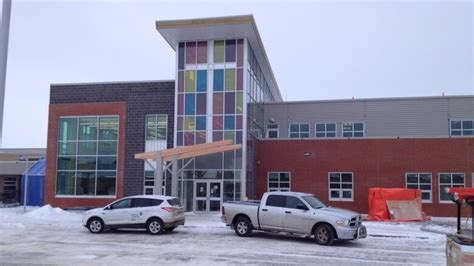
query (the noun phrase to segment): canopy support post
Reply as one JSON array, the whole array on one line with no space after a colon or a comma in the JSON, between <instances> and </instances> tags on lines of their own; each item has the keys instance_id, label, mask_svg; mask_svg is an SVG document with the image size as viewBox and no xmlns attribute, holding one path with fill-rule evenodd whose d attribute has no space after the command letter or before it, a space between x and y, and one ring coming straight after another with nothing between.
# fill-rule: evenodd
<instances>
[{"instance_id":1,"label":"canopy support post","mask_svg":"<svg viewBox=\"0 0 474 266\"><path fill-rule=\"evenodd\" d=\"M157 195L162 195L163 175L163 159L161 151L156 151L157 154L155 162L155 170L154 175L155 179L154 186L154 194Z\"/></svg>"},{"instance_id":2,"label":"canopy support post","mask_svg":"<svg viewBox=\"0 0 474 266\"><path fill-rule=\"evenodd\" d=\"M174 155L172 159L172 169L171 188L171 195L175 197L178 197L178 155Z\"/></svg>"}]
</instances>

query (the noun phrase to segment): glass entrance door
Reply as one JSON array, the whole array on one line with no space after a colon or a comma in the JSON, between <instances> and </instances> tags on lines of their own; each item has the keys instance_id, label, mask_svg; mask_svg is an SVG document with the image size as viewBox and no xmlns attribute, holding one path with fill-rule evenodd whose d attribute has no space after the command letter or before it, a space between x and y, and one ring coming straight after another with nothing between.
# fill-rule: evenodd
<instances>
[{"instance_id":1,"label":"glass entrance door","mask_svg":"<svg viewBox=\"0 0 474 266\"><path fill-rule=\"evenodd\" d=\"M222 181L204 180L196 181L195 188L196 189L195 194L195 212L216 212L220 211L222 195Z\"/></svg>"}]
</instances>

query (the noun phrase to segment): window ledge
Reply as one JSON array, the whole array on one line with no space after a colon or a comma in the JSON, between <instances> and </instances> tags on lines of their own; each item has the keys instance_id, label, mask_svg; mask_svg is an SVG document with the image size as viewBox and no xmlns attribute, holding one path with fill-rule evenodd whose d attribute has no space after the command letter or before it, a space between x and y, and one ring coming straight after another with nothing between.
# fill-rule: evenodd
<instances>
[{"instance_id":1,"label":"window ledge","mask_svg":"<svg viewBox=\"0 0 474 266\"><path fill-rule=\"evenodd\" d=\"M114 199L118 196L115 195L107 196L86 196L68 195L55 195L55 198L75 198L92 199Z\"/></svg>"}]
</instances>

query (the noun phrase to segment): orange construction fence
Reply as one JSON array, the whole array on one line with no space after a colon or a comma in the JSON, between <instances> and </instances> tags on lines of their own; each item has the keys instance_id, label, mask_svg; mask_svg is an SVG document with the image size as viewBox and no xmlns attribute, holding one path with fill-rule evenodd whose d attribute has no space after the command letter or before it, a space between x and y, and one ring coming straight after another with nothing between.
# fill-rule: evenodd
<instances>
[{"instance_id":1,"label":"orange construction fence","mask_svg":"<svg viewBox=\"0 0 474 266\"><path fill-rule=\"evenodd\" d=\"M390 213L387 205L387 201L414 201L418 204L420 213L421 211L421 191L416 189L396 188L369 188L368 204L369 206L369 215L368 220L375 221L392 221ZM419 219L401 220L396 221L422 221L430 218L423 215L423 217Z\"/></svg>"}]
</instances>

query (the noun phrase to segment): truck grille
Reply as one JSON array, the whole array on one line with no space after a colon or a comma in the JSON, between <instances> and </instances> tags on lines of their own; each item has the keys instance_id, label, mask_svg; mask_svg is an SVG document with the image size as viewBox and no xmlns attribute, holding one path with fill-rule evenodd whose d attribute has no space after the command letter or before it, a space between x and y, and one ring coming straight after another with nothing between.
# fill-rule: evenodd
<instances>
[{"instance_id":1,"label":"truck grille","mask_svg":"<svg viewBox=\"0 0 474 266\"><path fill-rule=\"evenodd\" d=\"M360 226L362 222L362 218L359 214L358 216L354 217L350 220L349 226L352 227L356 228Z\"/></svg>"}]
</instances>

